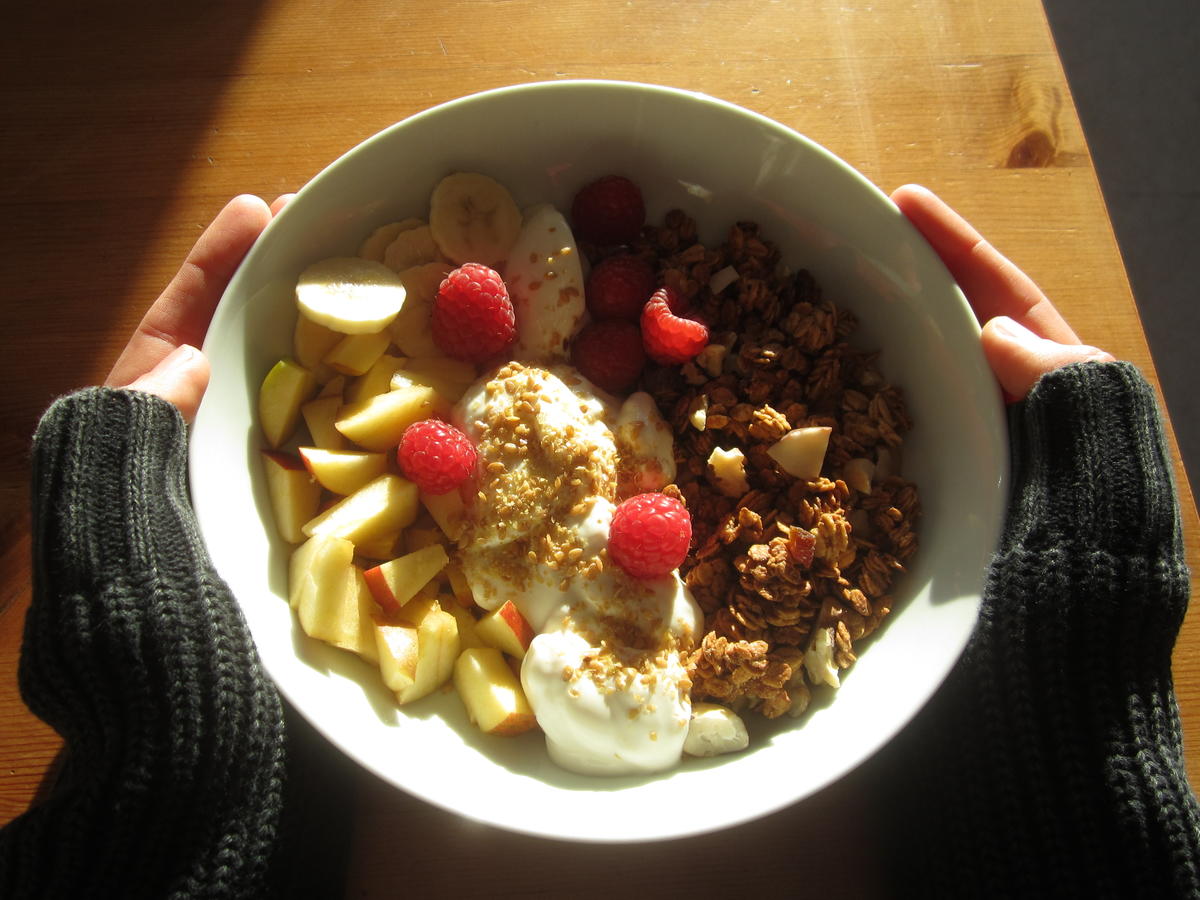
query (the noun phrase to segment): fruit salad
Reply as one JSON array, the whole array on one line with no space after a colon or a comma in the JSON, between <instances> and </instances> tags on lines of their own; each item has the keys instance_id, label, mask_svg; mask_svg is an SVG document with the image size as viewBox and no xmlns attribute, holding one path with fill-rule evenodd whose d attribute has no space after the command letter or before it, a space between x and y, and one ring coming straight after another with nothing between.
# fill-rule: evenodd
<instances>
[{"instance_id":1,"label":"fruit salad","mask_svg":"<svg viewBox=\"0 0 1200 900\"><path fill-rule=\"evenodd\" d=\"M833 685L854 659L850 648L889 610L888 584L914 546L915 493L896 473L903 410L869 361L839 350L851 375L830 398L814 390L810 411L793 385L814 363L793 353L766 384L770 362L743 358L760 331L731 300L759 283L773 297L797 284L755 235L748 260L726 265L748 246L744 239L715 254L697 243L677 246L689 220L675 212L662 227L649 226L639 186L617 174L580 187L568 215L548 203L520 211L507 188L482 173L453 173L434 186L425 215L386 224L365 237L356 256L320 260L299 275L292 354L267 371L259 395L262 453L276 530L291 545L288 598L305 633L368 660L401 705L453 687L474 726L498 738L540 730L554 762L586 774L650 773L671 769L685 756L736 752L750 742L744 716L802 713L813 685ZM830 310L799 297L798 343ZM868 439L861 409L877 399L891 426ZM835 313L811 353L826 354L849 320ZM768 402L736 402L741 390Z\"/></svg>"}]
</instances>

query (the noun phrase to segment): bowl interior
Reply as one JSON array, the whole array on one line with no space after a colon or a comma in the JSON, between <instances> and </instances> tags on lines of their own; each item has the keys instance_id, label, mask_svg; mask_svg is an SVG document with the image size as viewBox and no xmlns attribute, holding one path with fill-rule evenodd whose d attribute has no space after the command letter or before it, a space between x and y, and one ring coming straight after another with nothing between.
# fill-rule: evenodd
<instances>
[{"instance_id":1,"label":"bowl interior","mask_svg":"<svg viewBox=\"0 0 1200 900\"><path fill-rule=\"evenodd\" d=\"M215 564L238 598L267 668L289 700L342 750L386 781L474 820L530 834L595 841L637 841L681 836L737 824L805 797L839 777L882 746L928 700L957 658L976 619L984 568L999 536L1007 474L1007 441L999 395L978 348L978 328L962 295L926 244L882 193L837 158L791 130L732 105L680 90L611 82L558 82L489 91L418 114L354 148L304 187L247 256L221 302L206 341L214 375L192 435L191 481L199 522ZM367 664L303 636L285 601L287 546L275 538L259 461L255 406L259 383L272 362L290 353L294 279L307 264L325 256L351 254L374 226L427 212L430 190L442 176L456 170L487 172L509 188L521 206L549 201L566 210L577 187L609 171L627 174L642 186L652 222L679 206L697 218L704 242L718 242L737 219L756 220L793 268L808 267L829 297L860 316L859 344L882 349L881 369L904 389L915 425L904 446L905 474L917 482L922 500L921 546L912 569L898 582L896 614L864 651L835 696L800 719L753 725L751 749L737 756L686 762L675 772L653 777L593 778L568 774L550 763L537 733L514 739L487 738L470 727L457 697L445 692L400 710ZM682 808L717 778L731 786L721 807L687 819L662 812Z\"/></svg>"}]
</instances>

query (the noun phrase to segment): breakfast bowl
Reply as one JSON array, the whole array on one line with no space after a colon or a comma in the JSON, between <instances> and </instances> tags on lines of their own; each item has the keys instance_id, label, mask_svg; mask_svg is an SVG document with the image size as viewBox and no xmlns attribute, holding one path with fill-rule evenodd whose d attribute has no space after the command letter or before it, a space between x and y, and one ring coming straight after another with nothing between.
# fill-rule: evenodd
<instances>
[{"instance_id":1,"label":"breakfast bowl","mask_svg":"<svg viewBox=\"0 0 1200 900\"><path fill-rule=\"evenodd\" d=\"M498 89L457 100L412 116L354 147L302 188L249 252L221 300L204 344L214 373L190 437L191 488L200 527L214 564L241 605L264 665L284 696L333 744L388 784L474 821L530 835L596 842L646 841L680 837L730 827L806 799L881 749L932 697L964 648L978 613L985 568L997 543L1005 510L1007 444L1001 397L979 348L979 328L963 295L939 260L886 196L850 166L793 130L730 103L683 90L621 82L565 81ZM800 715L764 720L748 715L749 747L713 758L685 756L677 767L650 774L587 775L556 766L536 729L511 738L486 735L473 725L453 689L399 706L374 665L306 635L288 601L289 545L277 533L260 453L264 444L258 416L259 387L274 364L292 353L297 277L315 261L355 255L368 235L387 223L428 214L431 192L442 178L454 172L484 173L507 188L521 209L547 203L567 213L578 189L602 176L619 172L641 186L649 223L661 222L670 209L685 209L705 246L720 244L734 222L754 221L791 268L808 270L827 296L858 317L854 343L879 351L878 365L885 378L902 389L913 425L903 441L903 473L920 491L919 549L894 587L894 611L858 652L839 689ZM719 788L723 803L697 807L693 798Z\"/></svg>"}]
</instances>

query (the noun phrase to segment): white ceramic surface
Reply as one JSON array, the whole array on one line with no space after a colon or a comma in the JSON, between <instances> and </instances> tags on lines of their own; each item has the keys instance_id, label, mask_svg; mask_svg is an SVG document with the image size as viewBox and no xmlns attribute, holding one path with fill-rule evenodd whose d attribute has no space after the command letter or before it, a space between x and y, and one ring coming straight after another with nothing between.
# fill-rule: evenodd
<instances>
[{"instance_id":1,"label":"white ceramic surface","mask_svg":"<svg viewBox=\"0 0 1200 900\"><path fill-rule=\"evenodd\" d=\"M694 834L744 822L805 798L853 768L888 741L931 696L958 657L976 618L984 567L998 539L1007 481L1007 440L1000 399L978 348L978 329L962 295L922 239L880 191L829 152L771 120L706 96L667 88L611 82L554 82L498 90L454 101L409 118L355 147L306 185L250 252L220 303L204 348L213 361L213 378L192 435L191 482L200 524L215 564L240 601L267 668L289 700L334 743L383 780L471 819L529 834L592 841L642 841ZM447 692L400 710L367 664L303 636L285 601L287 547L273 535L254 418L258 385L271 363L290 352L295 278L309 262L353 251L375 225L426 212L432 186L454 170L484 171L508 186L521 206L550 200L566 211L576 188L609 171L628 174L643 187L652 222L677 205L697 217L704 241L719 241L735 219L756 219L793 267L809 267L828 296L859 314L861 345L882 348L882 370L906 391L915 427L904 447L905 473L919 484L924 509L919 555L897 591L897 612L867 647L833 699L799 720L753 724L751 749L737 756L687 761L676 771L655 777L588 778L561 771L548 761L538 733L511 740L483 737L468 724L457 697ZM719 805L693 803L716 789L723 795Z\"/></svg>"}]
</instances>

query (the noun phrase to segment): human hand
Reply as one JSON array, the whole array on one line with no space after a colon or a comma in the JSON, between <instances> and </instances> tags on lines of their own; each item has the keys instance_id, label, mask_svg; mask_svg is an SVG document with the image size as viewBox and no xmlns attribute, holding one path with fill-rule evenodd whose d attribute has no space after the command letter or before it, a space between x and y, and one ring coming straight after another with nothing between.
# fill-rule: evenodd
<instances>
[{"instance_id":1,"label":"human hand","mask_svg":"<svg viewBox=\"0 0 1200 900\"><path fill-rule=\"evenodd\" d=\"M1076 361L1113 361L1113 357L1103 350L1083 344L1049 300L1029 277L991 246L974 228L931 191L916 185L905 185L892 192L891 199L932 246L964 292L982 327L982 350L1005 393L1016 399L1024 398L1039 378L1048 372Z\"/></svg>"},{"instance_id":2,"label":"human hand","mask_svg":"<svg viewBox=\"0 0 1200 900\"><path fill-rule=\"evenodd\" d=\"M214 310L240 262L267 224L291 200L291 194L279 197L269 206L257 196L241 195L230 201L202 234L173 279L145 315L104 383L108 386L129 388L153 393L177 405L186 421L192 422L209 380L209 364L198 348L202 344Z\"/></svg>"}]
</instances>

